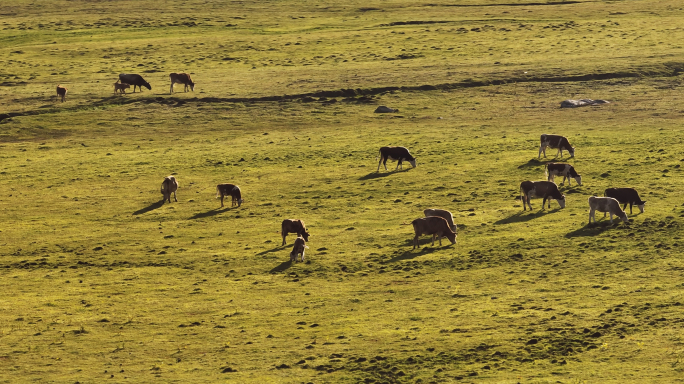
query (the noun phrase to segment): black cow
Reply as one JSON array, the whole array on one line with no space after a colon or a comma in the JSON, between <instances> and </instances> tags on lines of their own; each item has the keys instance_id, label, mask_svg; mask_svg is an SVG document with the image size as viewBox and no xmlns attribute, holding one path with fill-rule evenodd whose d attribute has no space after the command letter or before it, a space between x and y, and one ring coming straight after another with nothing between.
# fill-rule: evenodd
<instances>
[{"instance_id":1,"label":"black cow","mask_svg":"<svg viewBox=\"0 0 684 384\"><path fill-rule=\"evenodd\" d=\"M561 194L556 184L548 181L524 181L520 186L521 198L524 210L526 210L526 203L532 211L530 200L533 197L543 198L542 210L548 198L549 203L548 207L551 207L550 199L556 199L561 208L565 208L565 195Z\"/></svg>"},{"instance_id":2,"label":"black cow","mask_svg":"<svg viewBox=\"0 0 684 384\"><path fill-rule=\"evenodd\" d=\"M548 181L554 181L554 176L563 176L563 180L561 184L563 186L565 181L566 177L570 186L570 183L571 178L575 179L578 185L582 185L581 179L581 175L577 173L572 165L564 163L547 163L545 167L545 171Z\"/></svg>"},{"instance_id":3,"label":"black cow","mask_svg":"<svg viewBox=\"0 0 684 384\"><path fill-rule=\"evenodd\" d=\"M408 149L404 147L383 147L379 149L380 155L380 160L378 164L377 172L379 172L379 168L381 164L385 166L385 170L387 170L386 163L388 159L393 160L399 161L395 170L400 167L403 169L402 161L407 160L413 167L417 166L415 157L410 154Z\"/></svg>"},{"instance_id":4,"label":"black cow","mask_svg":"<svg viewBox=\"0 0 684 384\"><path fill-rule=\"evenodd\" d=\"M134 93L137 86L141 90L143 86L150 90L151 90L150 84L143 79L141 75L135 74L120 74L118 79L122 82L120 83L124 83L134 86Z\"/></svg>"},{"instance_id":5,"label":"black cow","mask_svg":"<svg viewBox=\"0 0 684 384\"><path fill-rule=\"evenodd\" d=\"M548 147L553 148L557 148L559 150L555 157L559 154L563 157L562 150L567 150L569 153L571 158L574 157L574 147L571 146L567 138L563 136L557 135L542 134L540 138L540 142L539 153L538 158L540 158L543 151L545 159L546 158L545 149Z\"/></svg>"},{"instance_id":6,"label":"black cow","mask_svg":"<svg viewBox=\"0 0 684 384\"><path fill-rule=\"evenodd\" d=\"M641 200L638 193L635 189L631 188L609 188L605 190L604 195L606 197L610 197L616 199L619 203L624 205L622 210L626 209L628 203L630 207L630 214L632 214L632 206L633 204L638 206L641 213L643 213L646 201Z\"/></svg>"}]
</instances>

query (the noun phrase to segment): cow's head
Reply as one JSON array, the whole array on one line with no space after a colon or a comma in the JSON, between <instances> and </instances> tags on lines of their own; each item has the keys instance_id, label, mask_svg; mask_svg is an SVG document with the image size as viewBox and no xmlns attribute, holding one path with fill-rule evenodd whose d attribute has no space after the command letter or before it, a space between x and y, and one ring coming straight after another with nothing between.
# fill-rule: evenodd
<instances>
[{"instance_id":1,"label":"cow's head","mask_svg":"<svg viewBox=\"0 0 684 384\"><path fill-rule=\"evenodd\" d=\"M238 204L238 206L239 208L244 201L244 199L239 199L237 200Z\"/></svg>"},{"instance_id":2,"label":"cow's head","mask_svg":"<svg viewBox=\"0 0 684 384\"><path fill-rule=\"evenodd\" d=\"M144 82L143 86L144 86L149 90L151 90L152 89L150 84L148 82Z\"/></svg>"},{"instance_id":3,"label":"cow's head","mask_svg":"<svg viewBox=\"0 0 684 384\"><path fill-rule=\"evenodd\" d=\"M310 234L308 232L305 232L301 233L302 238L304 238L304 240L308 242Z\"/></svg>"},{"instance_id":4,"label":"cow's head","mask_svg":"<svg viewBox=\"0 0 684 384\"><path fill-rule=\"evenodd\" d=\"M415 168L417 165L416 158L411 159L413 160L408 160L409 162L412 166L413 167Z\"/></svg>"},{"instance_id":5,"label":"cow's head","mask_svg":"<svg viewBox=\"0 0 684 384\"><path fill-rule=\"evenodd\" d=\"M640 204L636 205L639 207L641 213L644 213L644 210L646 201L640 201Z\"/></svg>"},{"instance_id":6,"label":"cow's head","mask_svg":"<svg viewBox=\"0 0 684 384\"><path fill-rule=\"evenodd\" d=\"M195 92L194 91L195 82L194 84L194 82L190 82L189 85L191 89L191 91Z\"/></svg>"},{"instance_id":7,"label":"cow's head","mask_svg":"<svg viewBox=\"0 0 684 384\"><path fill-rule=\"evenodd\" d=\"M582 179L581 175L578 174L575 178L574 176L574 178L579 186L583 185L582 184L581 179Z\"/></svg>"},{"instance_id":8,"label":"cow's head","mask_svg":"<svg viewBox=\"0 0 684 384\"><path fill-rule=\"evenodd\" d=\"M561 198L559 199L557 199L557 201L559 204L561 208L565 208L566 202L565 195L561 195Z\"/></svg>"},{"instance_id":9,"label":"cow's head","mask_svg":"<svg viewBox=\"0 0 684 384\"><path fill-rule=\"evenodd\" d=\"M570 156L572 159L575 155L575 147L571 147L568 151L570 155Z\"/></svg>"}]
</instances>

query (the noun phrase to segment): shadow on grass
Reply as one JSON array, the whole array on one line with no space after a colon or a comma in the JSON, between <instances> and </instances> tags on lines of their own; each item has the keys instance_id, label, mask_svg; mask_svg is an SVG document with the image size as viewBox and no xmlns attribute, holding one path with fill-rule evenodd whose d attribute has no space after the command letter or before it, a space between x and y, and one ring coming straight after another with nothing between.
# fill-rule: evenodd
<instances>
[{"instance_id":1,"label":"shadow on grass","mask_svg":"<svg viewBox=\"0 0 684 384\"><path fill-rule=\"evenodd\" d=\"M456 244L451 244L441 247L430 247L430 248L426 246L422 248L417 252L413 250L406 251L399 255L395 256L391 259L383 262L383 264L392 263L405 260L410 260L424 255L429 254L445 247L452 246ZM431 238L427 240L431 243ZM447 239L447 243L449 242ZM412 246L412 240L411 243Z\"/></svg>"},{"instance_id":2,"label":"shadow on grass","mask_svg":"<svg viewBox=\"0 0 684 384\"><path fill-rule=\"evenodd\" d=\"M265 255L270 253L274 253L282 250L288 248L288 247L287 243L286 245L276 246L276 247L269 250L266 250L256 254L256 256L260 256Z\"/></svg>"},{"instance_id":3,"label":"shadow on grass","mask_svg":"<svg viewBox=\"0 0 684 384\"><path fill-rule=\"evenodd\" d=\"M163 206L164 204L164 200L163 200L153 203L147 207L141 209L132 213L132 215L138 215L146 213L159 208Z\"/></svg>"},{"instance_id":4,"label":"shadow on grass","mask_svg":"<svg viewBox=\"0 0 684 384\"><path fill-rule=\"evenodd\" d=\"M289 261L282 262L282 263L271 270L270 269L269 273L277 273L282 272L290 268L292 264L292 262L288 260Z\"/></svg>"},{"instance_id":5,"label":"shadow on grass","mask_svg":"<svg viewBox=\"0 0 684 384\"><path fill-rule=\"evenodd\" d=\"M411 168L405 168L407 169L403 169L386 172L372 172L366 175L359 178L358 180L368 180L380 178L390 176L395 174L404 172L408 172Z\"/></svg>"},{"instance_id":6,"label":"shadow on grass","mask_svg":"<svg viewBox=\"0 0 684 384\"><path fill-rule=\"evenodd\" d=\"M611 229L615 228L621 221L615 221L612 225L609 220L605 220L597 223L588 224L574 231L570 232L565 235L566 238L580 237L593 236L599 235L604 232Z\"/></svg>"},{"instance_id":7,"label":"shadow on grass","mask_svg":"<svg viewBox=\"0 0 684 384\"><path fill-rule=\"evenodd\" d=\"M547 214L553 213L560 210L560 207L552 210L542 210L535 212L529 212L525 211L519 212L513 215L503 219L501 219L493 223L495 225L525 222L531 220L541 217Z\"/></svg>"},{"instance_id":8,"label":"shadow on grass","mask_svg":"<svg viewBox=\"0 0 684 384\"><path fill-rule=\"evenodd\" d=\"M214 209L206 212L198 213L189 218L192 219L196 219L209 217L217 215L224 212L228 211L230 208L226 208L222 209L218 208L220 209Z\"/></svg>"}]
</instances>

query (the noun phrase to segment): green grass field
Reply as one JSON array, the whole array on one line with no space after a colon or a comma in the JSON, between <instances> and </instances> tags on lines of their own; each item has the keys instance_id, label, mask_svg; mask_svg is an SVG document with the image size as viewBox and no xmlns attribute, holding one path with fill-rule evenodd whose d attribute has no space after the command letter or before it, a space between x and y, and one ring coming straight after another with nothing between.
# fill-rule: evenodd
<instances>
[{"instance_id":1,"label":"green grass field","mask_svg":"<svg viewBox=\"0 0 684 384\"><path fill-rule=\"evenodd\" d=\"M669 383L684 382L683 178L684 155L681 96L684 10L678 1L495 1L491 0L330 2L272 1L255 2L45 1L16 0L0 6L0 202L4 214L0 242L0 382L111 383ZM583 185L562 186L568 206L541 210L541 199L531 201L535 211L523 211L518 195L521 181L543 179L546 159L536 160L541 133L563 134L577 149L571 161L583 178ZM635 207L629 222L588 224L588 197L610 187L635 187L647 202L644 214ZM412 222L428 207L452 210L459 229L456 245L431 246L427 235L414 251ZM287 218L304 219L311 234L306 263L288 262L295 234L281 247L280 222ZM376 172L378 148L387 145L407 146L417 158L418 167ZM152 90L114 96L112 85L121 73L139 73L152 84ZM246 202L240 207L220 207L215 188L226 181L240 185ZM169 72L189 72L197 84L194 92L169 94ZM159 189L163 178L172 173L179 180L178 202L162 204ZM610 105L560 110L562 99L607 99ZM55 97L57 83L70 89L64 104ZM373 114L379 104L400 109L396 114Z\"/></svg>"}]
</instances>

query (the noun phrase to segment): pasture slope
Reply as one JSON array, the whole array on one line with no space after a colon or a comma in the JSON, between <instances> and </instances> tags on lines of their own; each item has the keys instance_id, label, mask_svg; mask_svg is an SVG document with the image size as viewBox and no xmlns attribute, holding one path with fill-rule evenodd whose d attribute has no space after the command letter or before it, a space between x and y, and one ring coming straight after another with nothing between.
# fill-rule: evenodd
<instances>
[{"instance_id":1,"label":"pasture slope","mask_svg":"<svg viewBox=\"0 0 684 384\"><path fill-rule=\"evenodd\" d=\"M111 383L674 383L684 381L682 229L684 225L681 82L683 9L678 1L356 1L163 2L141 1L14 1L0 4L0 202L3 211L0 250L0 382ZM523 212L518 198L520 181L542 179L545 159L536 160L540 133L564 134L576 148L576 158L569 160L583 177L583 186L562 187L568 207L540 210L541 200L533 200L534 211ZM630 214L630 223L588 225L588 197L610 186L634 186L647 201L645 213ZM460 229L456 246L431 247L426 236L413 252L411 221L431 207L450 209ZM279 226L283 218L302 218L312 233L306 263L288 263L293 234L281 248ZM417 156L418 168L376 173L378 147L402 144ZM153 89L115 97L112 86L119 73L142 73ZM214 186L227 181L240 185L246 202L239 208L219 208ZM196 92L168 94L170 72L191 72ZM161 204L160 183L170 173L179 180L178 202ZM571 98L608 99L611 105L560 110L559 102ZM55 85L69 87L66 103L56 100ZM373 114L378 104L400 109L396 114Z\"/></svg>"}]
</instances>

